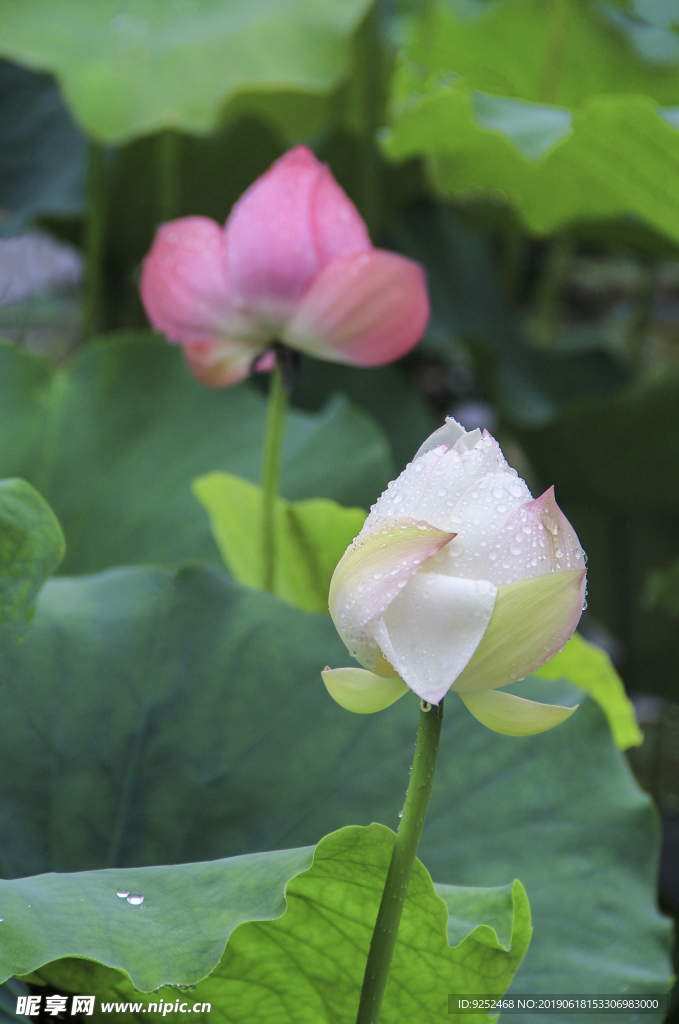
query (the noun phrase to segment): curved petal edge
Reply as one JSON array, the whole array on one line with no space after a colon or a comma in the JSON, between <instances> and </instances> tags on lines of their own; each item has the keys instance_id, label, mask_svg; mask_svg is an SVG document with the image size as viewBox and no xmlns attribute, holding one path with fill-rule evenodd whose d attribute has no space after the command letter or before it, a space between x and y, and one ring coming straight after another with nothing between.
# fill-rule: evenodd
<instances>
[{"instance_id":1,"label":"curved petal edge","mask_svg":"<svg viewBox=\"0 0 679 1024\"><path fill-rule=\"evenodd\" d=\"M368 714L383 710L408 692L409 688L397 675L387 678L375 674L364 669L350 667L335 669L326 668L321 674L325 685L331 697L342 707L355 713Z\"/></svg>"},{"instance_id":2,"label":"curved petal edge","mask_svg":"<svg viewBox=\"0 0 679 1024\"><path fill-rule=\"evenodd\" d=\"M380 650L370 628L371 623L380 618L408 581L431 556L435 554L456 535L435 529L426 522L401 516L362 531L349 547L338 564L331 580L329 596L329 610L339 634L351 654L368 670L376 670Z\"/></svg>"},{"instance_id":3,"label":"curved petal edge","mask_svg":"<svg viewBox=\"0 0 679 1024\"><path fill-rule=\"evenodd\" d=\"M551 729L565 721L576 710L579 705L569 708L530 701L507 692L495 690L488 690L475 693L460 693L459 695L468 709L483 725L496 732L511 736L523 736L534 735Z\"/></svg>"},{"instance_id":4,"label":"curved petal edge","mask_svg":"<svg viewBox=\"0 0 679 1024\"><path fill-rule=\"evenodd\" d=\"M523 678L541 666L563 647L574 631L582 613L586 571L571 570L546 574L499 587L493 612L487 629L473 656L452 687L456 692L467 694L497 688Z\"/></svg>"},{"instance_id":5,"label":"curved petal edge","mask_svg":"<svg viewBox=\"0 0 679 1024\"><path fill-rule=\"evenodd\" d=\"M429 303L424 272L418 264L404 257L381 249L363 253L339 257L323 269L302 298L283 334L283 339L293 347L318 358L362 366L380 365L400 358L420 340L429 319Z\"/></svg>"}]
</instances>

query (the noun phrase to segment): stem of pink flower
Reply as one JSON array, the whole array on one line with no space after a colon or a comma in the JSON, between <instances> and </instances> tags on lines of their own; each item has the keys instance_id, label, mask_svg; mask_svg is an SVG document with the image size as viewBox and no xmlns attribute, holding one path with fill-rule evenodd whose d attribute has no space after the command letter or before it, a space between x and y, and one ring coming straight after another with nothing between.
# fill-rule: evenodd
<instances>
[{"instance_id":1,"label":"stem of pink flower","mask_svg":"<svg viewBox=\"0 0 679 1024\"><path fill-rule=\"evenodd\" d=\"M386 985L403 909L432 790L434 773L437 759L443 712L443 700L436 708L421 701L415 754L408 790L400 824L395 840L390 864L369 950L356 1024L378 1024Z\"/></svg>"},{"instance_id":2,"label":"stem of pink flower","mask_svg":"<svg viewBox=\"0 0 679 1024\"><path fill-rule=\"evenodd\" d=\"M270 593L274 593L276 562L275 512L279 491L282 447L288 398L284 382L283 370L279 360L271 374L262 471L262 588Z\"/></svg>"}]
</instances>

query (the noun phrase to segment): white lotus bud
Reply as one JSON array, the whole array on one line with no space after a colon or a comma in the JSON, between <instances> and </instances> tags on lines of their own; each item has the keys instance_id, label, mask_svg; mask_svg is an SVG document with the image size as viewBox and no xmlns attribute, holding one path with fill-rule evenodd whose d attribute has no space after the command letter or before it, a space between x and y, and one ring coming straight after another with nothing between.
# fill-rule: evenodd
<instances>
[{"instance_id":1,"label":"white lotus bud","mask_svg":"<svg viewBox=\"0 0 679 1024\"><path fill-rule=\"evenodd\" d=\"M574 530L556 504L552 488L535 500L522 479L509 467L495 439L485 431L467 431L450 418L443 427L432 434L396 481L392 482L373 507L361 531L338 564L330 586L329 610L344 643L363 668L327 670L322 674L330 694L345 708L363 713L381 710L410 689L434 705L452 688L481 722L498 731L516 735L540 732L561 722L575 710L527 701L497 689L524 677L550 659L569 640L581 616L585 585L585 556Z\"/></svg>"}]
</instances>

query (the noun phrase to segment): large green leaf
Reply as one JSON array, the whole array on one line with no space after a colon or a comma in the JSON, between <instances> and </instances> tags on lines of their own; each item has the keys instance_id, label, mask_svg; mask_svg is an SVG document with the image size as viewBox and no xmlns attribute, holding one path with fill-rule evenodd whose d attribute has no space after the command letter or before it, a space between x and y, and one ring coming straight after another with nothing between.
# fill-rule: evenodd
<instances>
[{"instance_id":1,"label":"large green leaf","mask_svg":"<svg viewBox=\"0 0 679 1024\"><path fill-rule=\"evenodd\" d=\"M158 570L129 568L77 579L54 579L42 589L35 620L22 647L6 644L0 659L0 858L7 878L40 873L193 861L314 844L324 834L349 824L397 823L413 751L418 702L407 697L378 715L358 716L340 710L326 693L318 672L325 664L346 665L346 652L328 618L302 612L268 596L236 585L217 569ZM521 877L531 902L536 935L515 983L544 992L616 991L623 982L641 993L664 987L669 973L669 928L654 905L659 833L650 800L639 791L598 707L567 683L527 679L520 695L553 703L583 703L568 722L548 734L520 739L498 736L476 723L453 694L447 702L435 788L420 857L436 879L452 885L499 886Z\"/></svg>"},{"instance_id":2,"label":"large green leaf","mask_svg":"<svg viewBox=\"0 0 679 1024\"><path fill-rule=\"evenodd\" d=\"M535 5L529 0L504 0L473 20L455 15L453 4L435 3L424 7L417 32L393 84L393 125L384 138L387 154L398 161L413 156L426 156L432 181L443 194L471 198L485 192L494 202L513 204L530 230L541 235L570 227L574 221L635 216L676 241L679 237L679 224L673 188L679 151L676 108L657 104L676 104L679 63L664 67L634 58L627 40L601 12L602 4L574 2Z\"/></svg>"},{"instance_id":3,"label":"large green leaf","mask_svg":"<svg viewBox=\"0 0 679 1024\"><path fill-rule=\"evenodd\" d=\"M4 140L0 155L0 235L18 234L33 217L48 214L66 216L79 213L83 207L84 179L86 150L85 141L75 127L60 98L58 88L52 78L0 60L0 131Z\"/></svg>"},{"instance_id":4,"label":"large green leaf","mask_svg":"<svg viewBox=\"0 0 679 1024\"><path fill-rule=\"evenodd\" d=\"M324 838L317 847L248 856L202 864L43 876L0 884L6 927L2 976L28 962L34 969L49 964L39 976L63 989L97 994L99 1002L124 999L137 1002L137 1013L158 1018L159 997L173 1003L177 995L186 1000L185 1012L206 1001L220 1020L262 1022L316 1021L329 1024L354 1018L373 927L395 834L380 824L366 828L350 827ZM530 940L530 910L520 883L493 890L442 886L438 895L425 868L417 861L410 884L381 1018L387 1024L407 1019L424 1024L448 1019L448 993L500 994L507 988ZM132 907L115 893L119 887L144 893L144 906ZM120 970L92 971L92 965L68 958L75 954ZM168 985L196 986L196 990L182 994L164 987ZM137 990L152 994L141 1001Z\"/></svg>"},{"instance_id":5,"label":"large green leaf","mask_svg":"<svg viewBox=\"0 0 679 1024\"><path fill-rule=\"evenodd\" d=\"M439 71L452 71L467 78L474 88L483 92L563 107L576 107L593 95L624 93L647 94L660 104L675 104L679 87L679 48L673 58L663 63L646 59L634 50L627 27L632 20L618 17L611 4L592 0L551 0L537 5L530 0L502 0L492 3L475 3L476 17L468 17L469 4L462 0L448 0L427 7L413 48L414 58ZM642 26L645 12L639 11L637 25Z\"/></svg>"},{"instance_id":6,"label":"large green leaf","mask_svg":"<svg viewBox=\"0 0 679 1024\"><path fill-rule=\"evenodd\" d=\"M33 616L36 598L45 581L55 570L64 555L64 538L56 517L44 499L23 479L0 480L0 624L23 624Z\"/></svg>"},{"instance_id":7,"label":"large green leaf","mask_svg":"<svg viewBox=\"0 0 679 1024\"><path fill-rule=\"evenodd\" d=\"M63 572L90 572L115 564L177 561L183 558L219 559L206 516L190 489L194 477L220 468L254 481L259 479L266 401L249 385L213 391L198 384L188 373L176 348L143 336L95 344L62 370L54 371L44 361L0 344L0 476L23 476L48 499L63 527L68 547ZM367 505L391 477L393 465L385 438L368 416L336 397L318 415L292 411L287 417L281 492L288 499L326 497L347 505Z\"/></svg>"},{"instance_id":8,"label":"large green leaf","mask_svg":"<svg viewBox=\"0 0 679 1024\"><path fill-rule=\"evenodd\" d=\"M483 123L475 112L483 96L474 93L465 79L435 86L423 93L421 84L405 65L397 81L402 103L384 143L389 157L400 160L419 155L426 157L434 186L446 196L470 196L484 191L501 204L508 201L518 209L528 229L539 234L553 233L580 219L600 219L634 215L676 241L679 237L679 219L673 197L673 185L679 153L679 132L649 96L594 96L573 112L571 132L533 159L520 149L509 122ZM545 107L522 107L522 121L534 119L541 130Z\"/></svg>"},{"instance_id":9,"label":"large green leaf","mask_svg":"<svg viewBox=\"0 0 679 1024\"><path fill-rule=\"evenodd\" d=\"M288 0L253 4L245 0L196 0L191 4L158 0L100 0L95 5L86 0L30 0L21 4L6 4L0 12L0 52L33 68L50 71L57 77L68 105L83 128L97 139L117 142L162 128L177 127L201 133L216 127L225 103L242 93L267 90L316 95L331 90L347 72L349 63L348 40L368 9L370 0Z\"/></svg>"}]
</instances>

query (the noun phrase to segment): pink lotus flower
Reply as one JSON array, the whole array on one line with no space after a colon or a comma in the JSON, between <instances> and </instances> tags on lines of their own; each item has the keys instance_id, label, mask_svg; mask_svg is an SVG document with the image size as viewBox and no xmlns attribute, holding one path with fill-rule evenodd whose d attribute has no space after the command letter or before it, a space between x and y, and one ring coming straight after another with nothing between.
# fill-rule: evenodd
<instances>
[{"instance_id":1,"label":"pink lotus flower","mask_svg":"<svg viewBox=\"0 0 679 1024\"><path fill-rule=\"evenodd\" d=\"M427 324L429 309L424 272L419 265L394 253L374 248L359 213L329 172L305 146L298 146L284 155L246 191L234 207L224 228L209 218L194 216L161 225L142 268L141 296L151 323L171 341L180 343L193 374L206 385L219 386L231 385L248 376L260 355L259 369L273 368L273 352L267 352L274 341L325 360L362 366L380 365L398 359L418 342Z\"/></svg>"}]
</instances>

